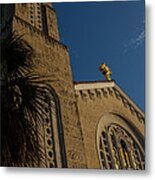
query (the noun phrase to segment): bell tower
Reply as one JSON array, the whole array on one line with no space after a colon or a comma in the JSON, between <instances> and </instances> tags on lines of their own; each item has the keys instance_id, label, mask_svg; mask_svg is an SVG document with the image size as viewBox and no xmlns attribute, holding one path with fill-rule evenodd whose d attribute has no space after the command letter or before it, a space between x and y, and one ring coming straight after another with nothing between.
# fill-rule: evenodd
<instances>
[{"instance_id":1,"label":"bell tower","mask_svg":"<svg viewBox=\"0 0 155 180\"><path fill-rule=\"evenodd\" d=\"M25 40L30 44L34 51L33 66L33 72L37 74L45 80L48 80L48 84L51 88L51 94L48 94L50 108L43 107L47 113L46 117L43 117L43 124L38 131L41 133L42 138L40 142L44 150L43 157L44 155L44 164L32 164L32 166L39 167L56 167L83 168L87 167L86 162L81 126L78 113L74 89L69 54L67 46L61 43L59 36L59 34L56 13L51 3L21 3L17 4L11 4L3 5L2 8L3 12L1 30L3 38L13 31L17 32Z\"/></svg>"},{"instance_id":2,"label":"bell tower","mask_svg":"<svg viewBox=\"0 0 155 180\"><path fill-rule=\"evenodd\" d=\"M57 40L57 41L61 40L59 38L58 26L57 22L56 13L54 9L52 8L52 4L50 3L31 3L27 4L16 4L15 11L15 16L17 16L22 19L29 23L36 28L41 31L47 36L49 36Z\"/></svg>"},{"instance_id":3,"label":"bell tower","mask_svg":"<svg viewBox=\"0 0 155 180\"><path fill-rule=\"evenodd\" d=\"M1 9L3 10L2 14L4 14L2 18L3 18L2 20L6 22L13 16L17 17L33 26L35 28L41 31L44 35L49 36L52 38L53 38L58 41L60 40L59 38L59 34L57 21L56 14L55 10L53 8L51 3L23 3L21 4L3 5L4 8Z\"/></svg>"}]
</instances>

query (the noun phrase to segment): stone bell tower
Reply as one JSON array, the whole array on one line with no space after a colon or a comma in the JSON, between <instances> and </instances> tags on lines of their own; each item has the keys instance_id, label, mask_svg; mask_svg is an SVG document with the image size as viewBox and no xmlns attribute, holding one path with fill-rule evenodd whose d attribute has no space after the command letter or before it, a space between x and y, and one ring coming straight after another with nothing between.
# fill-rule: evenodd
<instances>
[{"instance_id":1,"label":"stone bell tower","mask_svg":"<svg viewBox=\"0 0 155 180\"><path fill-rule=\"evenodd\" d=\"M8 22L11 21L12 17L17 17L21 19L25 22L29 24L35 28L43 32L45 34L43 35L49 36L59 41L59 35L57 21L56 14L55 10L52 8L52 4L50 3L23 3L21 4L16 4L2 5L2 14L1 12L3 23L1 27L3 30L6 24L7 26L8 24ZM7 29L9 29L8 26Z\"/></svg>"},{"instance_id":2,"label":"stone bell tower","mask_svg":"<svg viewBox=\"0 0 155 180\"><path fill-rule=\"evenodd\" d=\"M44 35L49 36L53 38L58 41L60 40L59 37L58 27L57 22L56 14L53 8L51 3L42 3L44 4L38 3L29 3L31 4L26 4L16 5L15 12L15 16L17 16L21 18L25 21L32 25L32 26L36 28L44 33Z\"/></svg>"},{"instance_id":3,"label":"stone bell tower","mask_svg":"<svg viewBox=\"0 0 155 180\"><path fill-rule=\"evenodd\" d=\"M33 60L34 68L34 72L38 74L46 80L47 77L51 90L51 94L48 95L50 104L50 109L43 107L47 113L46 117L43 117L44 123L38 131L42 134L43 137L40 141L43 147L44 151L44 163L32 164L32 167L61 167L78 168L82 168L86 167L86 162L85 158L84 149L81 126L78 115L77 106L75 97L73 81L69 55L67 47L63 44L60 41L58 28L56 14L55 10L53 8L51 3L23 3L21 4L13 4L3 5L2 20L1 28L2 36L5 37L10 33L15 31L19 34L22 34L24 39L31 45L35 53L35 56Z\"/></svg>"}]
</instances>

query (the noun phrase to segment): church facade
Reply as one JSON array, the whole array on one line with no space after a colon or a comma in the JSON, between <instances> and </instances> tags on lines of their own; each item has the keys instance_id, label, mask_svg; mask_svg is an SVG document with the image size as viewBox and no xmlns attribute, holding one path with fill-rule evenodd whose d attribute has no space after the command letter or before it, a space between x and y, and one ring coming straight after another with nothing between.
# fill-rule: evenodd
<instances>
[{"instance_id":1,"label":"church facade","mask_svg":"<svg viewBox=\"0 0 155 180\"><path fill-rule=\"evenodd\" d=\"M39 162L35 165L32 161L32 167L46 167L69 168L122 169L145 169L145 137L144 114L124 92L120 88L115 81L75 82L73 80L68 49L66 45L62 44L60 40L56 15L51 3L25 3L21 4L12 4L4 6L2 29L3 36L6 36L10 33L15 31L23 35L23 38L31 45L34 50L36 55L33 60L34 68L34 72L39 74L42 77L48 77L49 81L50 91L48 94L49 107L43 107L47 113L43 118L43 126L38 128L38 132L43 135L39 142L42 146L44 150L43 157L45 163Z\"/></svg>"}]
</instances>

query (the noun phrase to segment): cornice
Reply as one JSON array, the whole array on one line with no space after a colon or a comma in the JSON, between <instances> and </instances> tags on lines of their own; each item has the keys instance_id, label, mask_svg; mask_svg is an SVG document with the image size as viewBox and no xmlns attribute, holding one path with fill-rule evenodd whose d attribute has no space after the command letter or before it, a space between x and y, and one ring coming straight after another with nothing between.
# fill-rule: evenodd
<instances>
[{"instance_id":1,"label":"cornice","mask_svg":"<svg viewBox=\"0 0 155 180\"><path fill-rule=\"evenodd\" d=\"M144 114L141 110L125 92L117 85L115 81L105 82L107 81L100 82L102 81L97 82L97 81L95 82L84 82L76 83L75 82L74 87L76 94L76 98L79 99L79 98L83 101L87 102L88 100L92 100L98 99L102 100L102 97L108 98L109 97L115 98L117 100L122 103L125 108L129 109L130 113L136 116L141 123L144 123Z\"/></svg>"}]
</instances>

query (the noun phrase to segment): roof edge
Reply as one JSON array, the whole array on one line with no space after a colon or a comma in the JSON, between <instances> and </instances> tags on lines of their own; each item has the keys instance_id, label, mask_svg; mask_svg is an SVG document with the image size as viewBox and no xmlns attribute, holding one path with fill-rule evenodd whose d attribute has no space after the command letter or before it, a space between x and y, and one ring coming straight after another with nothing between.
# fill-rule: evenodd
<instances>
[{"instance_id":1,"label":"roof edge","mask_svg":"<svg viewBox=\"0 0 155 180\"><path fill-rule=\"evenodd\" d=\"M115 85L115 81L90 81L86 82L74 82L74 86L75 90L84 90L95 89L99 88L114 87Z\"/></svg>"},{"instance_id":2,"label":"roof edge","mask_svg":"<svg viewBox=\"0 0 155 180\"><path fill-rule=\"evenodd\" d=\"M109 88L115 88L118 92L119 90L120 95L126 99L132 106L144 116L144 113L139 107L132 99L133 98L129 98L131 97L125 93L114 80L110 81L106 81L105 80L101 81L96 81L80 82L74 82L74 87L75 91L90 90L96 89Z\"/></svg>"}]
</instances>

